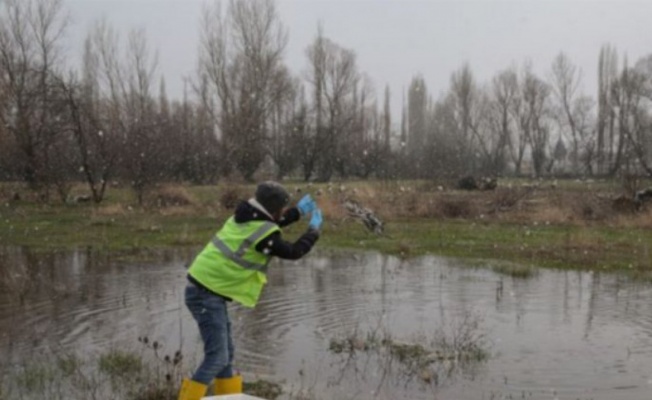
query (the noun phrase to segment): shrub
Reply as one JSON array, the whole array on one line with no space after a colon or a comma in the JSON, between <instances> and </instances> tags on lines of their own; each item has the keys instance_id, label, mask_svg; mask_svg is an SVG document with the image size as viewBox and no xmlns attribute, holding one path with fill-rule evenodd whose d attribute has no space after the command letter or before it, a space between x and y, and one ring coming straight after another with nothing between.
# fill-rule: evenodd
<instances>
[{"instance_id":1,"label":"shrub","mask_svg":"<svg viewBox=\"0 0 652 400\"><path fill-rule=\"evenodd\" d=\"M239 203L247 198L249 194L245 190L245 189L239 186L231 185L232 186L225 187L222 191L219 198L220 205L226 209L230 210L235 208Z\"/></svg>"},{"instance_id":2,"label":"shrub","mask_svg":"<svg viewBox=\"0 0 652 400\"><path fill-rule=\"evenodd\" d=\"M474 215L473 209L470 201L466 199L440 199L437 203L437 207L443 217L452 218L467 218Z\"/></svg>"},{"instance_id":3,"label":"shrub","mask_svg":"<svg viewBox=\"0 0 652 400\"><path fill-rule=\"evenodd\" d=\"M522 200L526 197L526 193L516 188L505 188L496 190L491 201L491 205L494 210L499 211L503 211L511 209L518 206L521 200Z\"/></svg>"},{"instance_id":4,"label":"shrub","mask_svg":"<svg viewBox=\"0 0 652 400\"><path fill-rule=\"evenodd\" d=\"M194 205L196 202L194 198L191 194L185 187L181 186L166 185L156 190L154 194L154 202L157 207L186 206Z\"/></svg>"},{"instance_id":5,"label":"shrub","mask_svg":"<svg viewBox=\"0 0 652 400\"><path fill-rule=\"evenodd\" d=\"M622 213L628 213L632 214L638 211L639 205L634 199L624 196L620 196L613 200L612 207L615 212Z\"/></svg>"}]
</instances>

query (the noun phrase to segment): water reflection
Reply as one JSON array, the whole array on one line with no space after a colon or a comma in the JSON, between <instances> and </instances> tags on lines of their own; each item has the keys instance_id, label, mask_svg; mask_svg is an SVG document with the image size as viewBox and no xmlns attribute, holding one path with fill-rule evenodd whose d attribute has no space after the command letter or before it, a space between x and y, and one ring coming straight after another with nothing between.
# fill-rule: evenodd
<instances>
[{"instance_id":1,"label":"water reflection","mask_svg":"<svg viewBox=\"0 0 652 400\"><path fill-rule=\"evenodd\" d=\"M442 398L469 399L507 397L544 398L645 399L652 383L652 286L621 275L574 271L542 271L530 279L519 279L484 268L473 268L455 260L432 257L406 261L373 253L321 253L299 262L276 262L272 265L268 285L259 306L253 310L231 307L239 364L245 372L285 382L290 387L317 388L329 398L345 398L353 392L360 398L388 398L433 398L433 391ZM47 350L73 349L86 353L123 346L134 348L140 335L161 342L169 352L181 347L186 355L199 355L199 335L182 303L185 269L189 254L169 251L156 254L158 262L118 262L113 256L87 249L66 253L35 253L24 247L0 249L0 350L3 360L21 361ZM480 316L491 345L492 359L466 376L432 388L389 386L377 392L378 378L345 377L340 386L330 385L341 371L328 348L330 339L351 333L381 330L404 342L431 337L435 332L454 323L470 313Z\"/></svg>"}]
</instances>

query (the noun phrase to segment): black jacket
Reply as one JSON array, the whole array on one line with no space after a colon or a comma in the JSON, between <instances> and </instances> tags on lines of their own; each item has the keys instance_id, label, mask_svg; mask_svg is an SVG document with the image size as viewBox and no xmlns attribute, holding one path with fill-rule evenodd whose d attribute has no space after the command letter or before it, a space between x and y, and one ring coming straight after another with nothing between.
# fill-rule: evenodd
<instances>
[{"instance_id":1,"label":"black jacket","mask_svg":"<svg viewBox=\"0 0 652 400\"><path fill-rule=\"evenodd\" d=\"M309 252L319 237L319 232L313 229L309 229L293 243L283 240L281 232L275 232L260 241L255 248L259 252L284 259L295 260L301 258ZM281 227L285 227L299 220L301 217L299 210L295 207L288 209L279 221L274 221L266 214L262 212L248 202L243 200L237 207L235 213L235 222L240 223L256 220L263 220L277 223Z\"/></svg>"}]
</instances>

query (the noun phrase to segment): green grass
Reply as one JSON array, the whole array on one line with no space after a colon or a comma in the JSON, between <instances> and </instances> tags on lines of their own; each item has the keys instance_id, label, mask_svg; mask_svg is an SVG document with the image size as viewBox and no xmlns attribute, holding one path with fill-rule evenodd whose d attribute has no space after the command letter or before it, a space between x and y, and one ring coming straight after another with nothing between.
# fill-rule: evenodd
<instances>
[{"instance_id":1,"label":"green grass","mask_svg":"<svg viewBox=\"0 0 652 400\"><path fill-rule=\"evenodd\" d=\"M42 365L33 365L22 369L16 378L16 383L26 391L26 392L31 393L42 391L47 387L49 383L55 379L55 374L52 368Z\"/></svg>"},{"instance_id":2,"label":"green grass","mask_svg":"<svg viewBox=\"0 0 652 400\"><path fill-rule=\"evenodd\" d=\"M643 229L569 226L527 226L516 224L495 222L483 224L462 220L403 220L388 224L386 236L378 237L369 234L358 224L343 224L327 230L322 243L328 246L376 250L399 256L408 257L429 254L478 259L507 260L532 265L559 268L582 268L612 270L621 269L652 270L652 260L647 249L652 243L652 232Z\"/></svg>"},{"instance_id":3,"label":"green grass","mask_svg":"<svg viewBox=\"0 0 652 400\"><path fill-rule=\"evenodd\" d=\"M0 212L0 217L3 222L0 226L0 243L50 249L92 246L101 250L121 250L145 247L165 247L195 244L210 237L210 233L220 224L216 216L165 216L139 211L129 212L124 215L102 216L93 216L91 206L72 206L46 207L28 206Z\"/></svg>"},{"instance_id":4,"label":"green grass","mask_svg":"<svg viewBox=\"0 0 652 400\"><path fill-rule=\"evenodd\" d=\"M644 229L620 228L600 226L528 226L511 223L480 223L463 220L436 220L417 219L392 221L387 224L386 235L378 236L368 233L363 226L353 221L327 221L319 245L327 247L380 251L389 254L405 257L433 254L466 258L496 259L559 268L583 268L652 270L649 247L652 242L652 232ZM165 216L155 212L133 211L124 215L92 216L92 206L67 206L51 207L26 206L4 210L0 214L0 244L25 246L45 250L87 247L105 251L126 251L184 246L201 247L219 227L226 215L183 215ZM286 231L287 238L296 238L306 226L304 221Z\"/></svg>"},{"instance_id":5,"label":"green grass","mask_svg":"<svg viewBox=\"0 0 652 400\"><path fill-rule=\"evenodd\" d=\"M537 275L538 269L531 265L517 263L507 262L496 262L498 263L493 263L489 266L494 272L505 275L510 276L514 278L525 279L531 278Z\"/></svg>"},{"instance_id":6,"label":"green grass","mask_svg":"<svg viewBox=\"0 0 652 400\"><path fill-rule=\"evenodd\" d=\"M430 254L476 259L499 260L546 267L612 270L630 270L646 273L652 270L652 259L649 248L652 243L652 230L599 223L572 224L568 223L547 224L496 219L406 218L388 218L385 235L378 236L368 233L362 225L349 219L327 218L318 247L374 250L403 257L411 257ZM90 204L66 205L42 205L26 201L10 202L0 206L0 245L30 246L35 250L65 249L91 247L95 250L128 254L174 247L199 248L205 244L231 213L218 204L223 187L187 187L197 203L183 212L173 213L151 207L143 209L136 206L128 189L114 189L109 192L106 200L99 209ZM286 238L294 239L306 228L306 222L302 221L286 231ZM296 186L291 183L286 186L291 189ZM111 206L117 210L106 212ZM350 186L364 183L346 183ZM520 272L502 272L516 275ZM240 188L245 191L253 188Z\"/></svg>"},{"instance_id":7,"label":"green grass","mask_svg":"<svg viewBox=\"0 0 652 400\"><path fill-rule=\"evenodd\" d=\"M108 375L113 379L121 378L123 379L137 374L142 371L143 366L141 358L137 355L133 353L115 350L109 352L101 355L98 361L99 370Z\"/></svg>"}]
</instances>

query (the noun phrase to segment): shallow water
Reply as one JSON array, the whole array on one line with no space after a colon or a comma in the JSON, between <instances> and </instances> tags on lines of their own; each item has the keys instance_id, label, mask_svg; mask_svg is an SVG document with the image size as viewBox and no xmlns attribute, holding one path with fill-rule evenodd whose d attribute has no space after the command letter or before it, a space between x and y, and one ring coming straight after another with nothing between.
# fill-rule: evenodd
<instances>
[{"instance_id":1,"label":"shallow water","mask_svg":"<svg viewBox=\"0 0 652 400\"><path fill-rule=\"evenodd\" d=\"M539 399L647 399L652 388L652 286L618 274L541 270L533 278L521 279L495 273L487 268L471 267L456 259L427 257L406 261L373 253L320 253L298 262L274 262L261 304L253 311L233 305L230 309L236 343L238 367L250 378L259 377L282 383L289 392L307 388L320 399L342 398L489 399L514 398ZM21 363L47 351L77 351L88 355L114 348L138 348L137 338L143 336L162 343L166 352L182 348L187 361L198 359L201 348L198 332L182 301L187 256L172 251L159 253L155 263L118 262L109 255L83 251L37 255L24 248L6 248L0 251L0 355L5 362ZM396 376L383 376L383 372L397 375L399 370L377 357L359 353L353 360L329 351L330 339L376 332L402 342L426 344L438 331L453 335L465 318L477 322L477 333L484 333L491 358L468 367L438 370L437 384Z\"/></svg>"}]
</instances>

